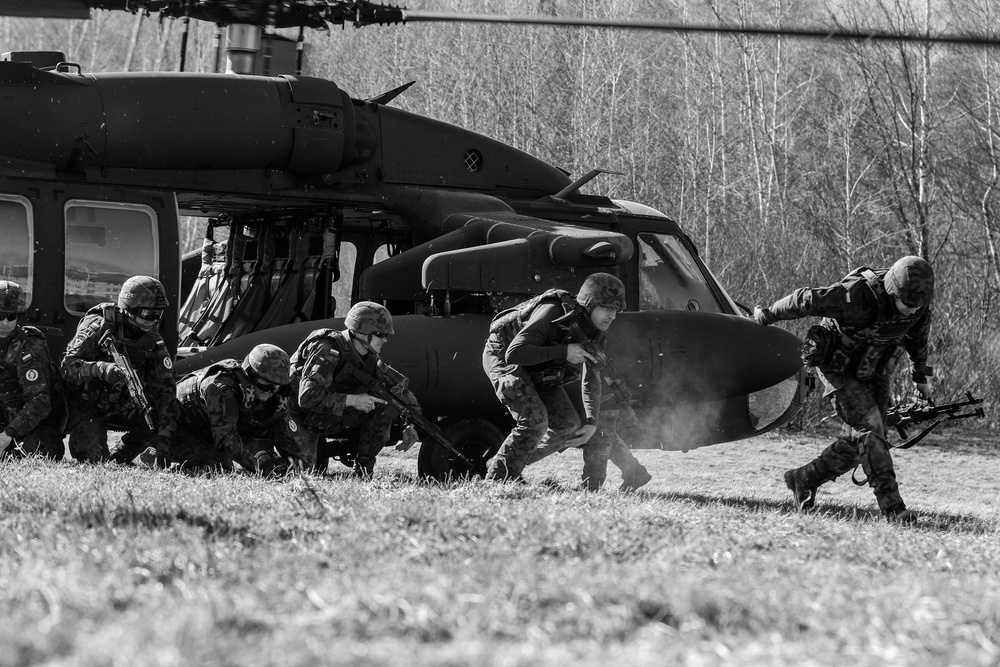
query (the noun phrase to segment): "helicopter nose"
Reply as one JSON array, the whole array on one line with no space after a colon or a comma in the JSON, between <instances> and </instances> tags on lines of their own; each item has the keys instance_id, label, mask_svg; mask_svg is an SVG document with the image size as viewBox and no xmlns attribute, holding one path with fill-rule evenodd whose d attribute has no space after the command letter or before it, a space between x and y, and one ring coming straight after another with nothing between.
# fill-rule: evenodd
<instances>
[{"instance_id":1,"label":"helicopter nose","mask_svg":"<svg viewBox=\"0 0 1000 667\"><path fill-rule=\"evenodd\" d=\"M801 342L795 335L776 327L764 327L746 317L691 311L644 311L621 314L609 339L607 351L626 380L642 400L655 405L666 405L724 399L753 393L775 385L796 374L802 366L800 355Z\"/></svg>"}]
</instances>

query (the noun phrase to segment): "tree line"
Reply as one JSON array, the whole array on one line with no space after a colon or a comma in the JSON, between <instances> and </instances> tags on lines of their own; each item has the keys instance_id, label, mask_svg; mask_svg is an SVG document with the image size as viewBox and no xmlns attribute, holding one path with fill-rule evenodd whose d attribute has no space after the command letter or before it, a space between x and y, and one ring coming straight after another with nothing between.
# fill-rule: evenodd
<instances>
[{"instance_id":1,"label":"tree line","mask_svg":"<svg viewBox=\"0 0 1000 667\"><path fill-rule=\"evenodd\" d=\"M306 32L304 74L332 79L355 98L371 97L409 81L418 81L393 105L474 130L527 151L578 176L596 167L622 172L593 180L586 191L648 204L679 221L698 247L702 256L736 300L750 306L771 301L800 286L830 284L858 266L884 267L903 254L919 254L933 263L938 279L932 359L942 400L970 388L996 407L1000 394L1000 49L897 42L850 43L773 37L496 25L414 23L400 26ZM793 0L705 0L697 5L679 0L426 0L407 3L408 8L510 14L539 14L759 26L874 28L907 34L988 32L998 13L990 0L860 0L853 2L800 3ZM91 21L2 20L3 50L63 49L87 71L176 70L179 63L182 22L145 20L120 12L97 12ZM215 26L191 22L185 69L212 72L216 59Z\"/></svg>"}]
</instances>

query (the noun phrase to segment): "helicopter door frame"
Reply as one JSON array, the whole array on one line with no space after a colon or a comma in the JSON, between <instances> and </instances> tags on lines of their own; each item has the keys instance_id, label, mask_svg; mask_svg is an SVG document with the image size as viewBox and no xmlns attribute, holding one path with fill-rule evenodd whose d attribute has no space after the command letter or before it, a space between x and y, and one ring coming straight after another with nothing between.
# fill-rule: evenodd
<instances>
[{"instance_id":1,"label":"helicopter door frame","mask_svg":"<svg viewBox=\"0 0 1000 667\"><path fill-rule=\"evenodd\" d=\"M61 355L82 316L80 308L71 309L67 303L67 268L73 257L67 257L67 247L92 245L106 250L93 253L96 267L106 269L104 277L119 282L110 265L117 259L127 259L135 249L121 246L115 232L130 228L135 212L150 219L149 232L142 245L151 256L147 265L155 268L156 276L163 284L170 304L164 315L161 332L170 352L176 350L177 334L176 327L180 281L180 258L178 242L178 208L175 194L168 191L114 187L95 184L0 178L0 201L14 201L27 205L31 259L29 276L31 301L23 319L24 323L39 328L46 336L53 353ZM114 290L109 283L100 288L100 299L108 298Z\"/></svg>"}]
</instances>

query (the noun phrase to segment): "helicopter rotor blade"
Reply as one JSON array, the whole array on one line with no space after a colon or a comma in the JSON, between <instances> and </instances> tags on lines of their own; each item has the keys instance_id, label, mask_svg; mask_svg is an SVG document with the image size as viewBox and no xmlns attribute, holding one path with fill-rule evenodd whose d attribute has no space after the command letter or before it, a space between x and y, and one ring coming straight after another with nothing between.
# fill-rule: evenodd
<instances>
[{"instance_id":1,"label":"helicopter rotor blade","mask_svg":"<svg viewBox=\"0 0 1000 667\"><path fill-rule=\"evenodd\" d=\"M820 29L744 26L687 24L653 20L635 20L593 19L576 17L473 14L401 9L403 22L436 22L491 23L604 28L672 32L677 33L737 34L860 42L873 41L910 42L952 44L979 46L1000 46L1000 37L941 33L917 35L883 30L849 30L841 28Z\"/></svg>"}]
</instances>

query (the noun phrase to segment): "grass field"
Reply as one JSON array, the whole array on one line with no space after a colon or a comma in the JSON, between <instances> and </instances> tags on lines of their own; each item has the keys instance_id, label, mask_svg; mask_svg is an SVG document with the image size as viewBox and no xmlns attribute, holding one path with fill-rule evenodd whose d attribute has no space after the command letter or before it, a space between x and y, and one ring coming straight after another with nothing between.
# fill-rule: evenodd
<instances>
[{"instance_id":1,"label":"grass field","mask_svg":"<svg viewBox=\"0 0 1000 667\"><path fill-rule=\"evenodd\" d=\"M638 494L618 494L615 483L598 494L574 490L582 462L578 451L567 452L527 469L528 485L489 485L479 480L445 487L416 482L415 452L383 454L370 484L349 479L343 466L326 475L270 481L244 475L204 476L31 460L0 464L0 665L599 665L1000 665L1000 442L995 434L949 432L895 457L903 496L922 516L917 528L888 524L878 517L870 491L842 479L820 490L818 514L801 517L792 511L780 472L815 457L828 438L782 434L682 453L638 452L655 480Z\"/></svg>"}]
</instances>

